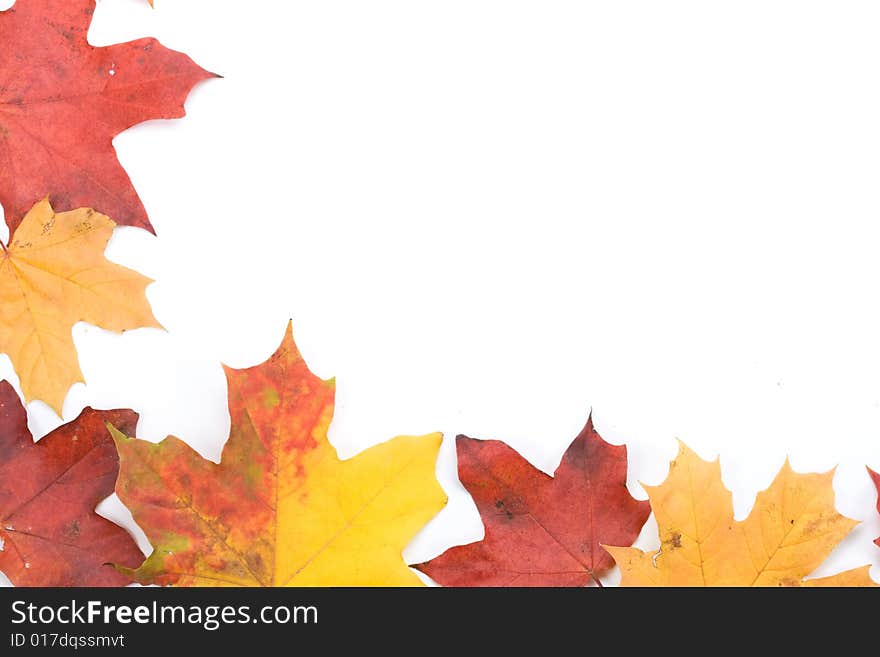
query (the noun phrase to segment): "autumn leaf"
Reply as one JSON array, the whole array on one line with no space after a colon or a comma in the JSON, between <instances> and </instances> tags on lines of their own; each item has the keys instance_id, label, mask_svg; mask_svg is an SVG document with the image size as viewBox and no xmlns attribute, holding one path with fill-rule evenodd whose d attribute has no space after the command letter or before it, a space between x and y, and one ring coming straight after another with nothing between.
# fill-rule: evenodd
<instances>
[{"instance_id":1,"label":"autumn leaf","mask_svg":"<svg viewBox=\"0 0 880 657\"><path fill-rule=\"evenodd\" d=\"M109 330L122 331L139 327L160 327L153 316L144 293L150 279L105 259L103 253L116 224L107 217L87 208L58 214L46 200L40 202L27 214L7 247L3 246L0 255L0 352L8 354L18 375L26 401L42 399L60 415L67 390L78 381L83 381L72 337L72 325L81 320Z\"/></svg>"},{"instance_id":2,"label":"autumn leaf","mask_svg":"<svg viewBox=\"0 0 880 657\"><path fill-rule=\"evenodd\" d=\"M18 0L12 8L0 13L0 150L0 199L12 234L29 208L51 189L53 205L63 210L89 206L111 215L118 224L152 228L143 205L116 156L112 143L113 137L129 127L150 119L183 117L183 102L195 84L214 75L201 69L186 56L166 48L151 38L105 47L92 47L86 40L95 6L95 0Z\"/></svg>"},{"instance_id":3,"label":"autumn leaf","mask_svg":"<svg viewBox=\"0 0 880 657\"><path fill-rule=\"evenodd\" d=\"M858 523L837 513L834 506L833 471L821 474L801 474L793 472L787 460L769 488L759 493L749 516L743 521L735 521L731 493L723 485L719 460L705 462L682 443L666 481L657 487L645 486L660 531L661 545L659 552L650 553L629 547L606 547L622 570L622 586L874 586L866 566L820 579L804 579L823 562L833 549Z\"/></svg>"},{"instance_id":4,"label":"autumn leaf","mask_svg":"<svg viewBox=\"0 0 880 657\"><path fill-rule=\"evenodd\" d=\"M220 464L209 463L177 438L169 437L157 444L132 439L114 430L122 463L116 490L156 549L133 575L139 582L183 586L421 586L421 581L402 559L401 551L426 522L444 506L446 498L434 475L435 462L442 436L400 437L366 450L352 458L341 462L326 435L333 415L335 384L312 375L297 349L289 329L278 351L266 363L244 370L227 369L231 431Z\"/></svg>"},{"instance_id":5,"label":"autumn leaf","mask_svg":"<svg viewBox=\"0 0 880 657\"><path fill-rule=\"evenodd\" d=\"M459 478L474 499L485 527L485 536L482 541L452 548L433 560L415 566L438 583L449 586L581 586L593 581L600 583L599 576L614 564L599 543L632 544L650 513L648 502L634 499L626 489L627 459L625 446L613 446L605 442L595 430L591 419L565 453L552 478L531 465L511 448L499 441L481 441L462 436L457 439Z\"/></svg>"},{"instance_id":6,"label":"autumn leaf","mask_svg":"<svg viewBox=\"0 0 880 657\"><path fill-rule=\"evenodd\" d=\"M35 444L27 426L26 413L11 385L3 380L0 384L0 570L17 586L123 586L131 581L109 564L118 563L135 566L143 560L143 555L126 531L95 513L96 505L113 492L118 470L118 456L104 422L109 422L133 432L138 416L131 410L95 411L87 407L76 420L60 427Z\"/></svg>"},{"instance_id":7,"label":"autumn leaf","mask_svg":"<svg viewBox=\"0 0 880 657\"><path fill-rule=\"evenodd\" d=\"M875 472L869 468L868 471L878 491L878 496L877 507L879 513L880 511L880 473ZM880 547L880 537L874 541Z\"/></svg>"}]
</instances>

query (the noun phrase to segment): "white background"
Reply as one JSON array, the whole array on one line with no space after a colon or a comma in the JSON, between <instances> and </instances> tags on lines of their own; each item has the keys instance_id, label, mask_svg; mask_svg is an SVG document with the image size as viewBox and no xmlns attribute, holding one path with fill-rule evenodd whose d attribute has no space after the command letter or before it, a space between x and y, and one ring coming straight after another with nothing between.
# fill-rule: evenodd
<instances>
[{"instance_id":1,"label":"white background","mask_svg":"<svg viewBox=\"0 0 880 657\"><path fill-rule=\"evenodd\" d=\"M504 439L545 471L551 471L591 410L604 437L629 446L631 492L644 499L639 482L660 483L680 437L706 458L721 454L724 478L742 518L789 454L797 471L837 469L838 510L863 522L818 573L869 563L880 581L876 496L863 466L880 467L880 121L880 7L871 1L702 1L326 0L307 2L191 0L102 0L89 39L100 46L153 34L226 78L207 82L193 92L185 120L144 123L114 141L160 237L132 228L117 229L107 255L157 280L147 294L166 332L140 329L120 337L84 324L73 329L88 386L74 386L63 409L68 421L85 406L130 407L141 413L139 437L155 441L173 433L216 461L229 430L222 362L244 368L272 354L291 316L300 348L317 375L338 377L337 412L329 435L344 457L396 435L442 431L447 435L437 470L450 504L404 551L411 563L482 536L477 513L455 477L453 435ZM60 422L41 402L29 405L31 428L40 437ZM118 501L101 505L101 512L135 530ZM656 547L656 525L650 520L637 544ZM17 381L6 357L0 355L0 376Z\"/></svg>"}]
</instances>

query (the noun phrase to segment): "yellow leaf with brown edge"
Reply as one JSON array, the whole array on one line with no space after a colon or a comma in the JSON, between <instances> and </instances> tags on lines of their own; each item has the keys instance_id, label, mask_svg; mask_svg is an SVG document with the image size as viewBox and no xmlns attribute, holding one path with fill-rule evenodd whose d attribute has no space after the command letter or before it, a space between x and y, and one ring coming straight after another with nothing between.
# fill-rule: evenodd
<instances>
[{"instance_id":1,"label":"yellow leaf with brown edge","mask_svg":"<svg viewBox=\"0 0 880 657\"><path fill-rule=\"evenodd\" d=\"M421 581L402 559L402 550L413 537L446 503L446 497L435 476L435 462L443 435L405 436L374 446L349 459L340 461L326 434L333 415L335 384L312 375L299 352L289 326L280 348L266 363L244 370L227 368L231 430L219 464L207 461L181 441L171 436L156 444L126 437L111 427L122 460L116 491L155 548L144 564L130 574L141 583L186 586L420 586Z\"/></svg>"},{"instance_id":2,"label":"yellow leaf with brown edge","mask_svg":"<svg viewBox=\"0 0 880 657\"><path fill-rule=\"evenodd\" d=\"M645 486L659 528L661 546L658 552L645 552L636 548L605 546L621 569L623 586L877 586L870 578L868 566L817 579L806 579L827 557L834 548L858 523L839 514L834 508L833 471L821 474L802 474L794 472L786 461L770 487L758 494L752 511L744 521L735 521L732 494L723 485L719 460L707 463L681 442L679 452L672 464L667 479L657 487Z\"/></svg>"},{"instance_id":3,"label":"yellow leaf with brown edge","mask_svg":"<svg viewBox=\"0 0 880 657\"><path fill-rule=\"evenodd\" d=\"M144 291L152 281L136 272L111 262L104 257L104 251L116 224L111 219L88 208L56 214L48 200L42 200L29 211L0 255L0 352L8 354L19 377L25 400L42 399L60 415L67 392L74 383L83 381L72 336L72 326L81 320L111 331L123 331L140 327L161 327L154 318Z\"/></svg>"}]
</instances>

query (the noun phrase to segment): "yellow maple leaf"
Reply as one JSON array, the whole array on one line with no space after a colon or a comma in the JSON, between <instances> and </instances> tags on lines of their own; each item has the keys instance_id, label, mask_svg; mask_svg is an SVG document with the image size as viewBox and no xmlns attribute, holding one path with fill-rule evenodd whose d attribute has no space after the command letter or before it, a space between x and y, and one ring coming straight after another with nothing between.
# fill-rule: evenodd
<instances>
[{"instance_id":1,"label":"yellow maple leaf","mask_svg":"<svg viewBox=\"0 0 880 657\"><path fill-rule=\"evenodd\" d=\"M0 351L8 354L19 377L25 400L42 399L60 415L65 396L72 385L83 380L72 336L72 326L80 320L109 330L120 331L141 327L161 327L154 319L145 295L145 288L153 281L135 272L106 260L103 254L115 226L109 218L88 208L56 214L47 200L42 200L29 211L0 255Z\"/></svg>"},{"instance_id":2,"label":"yellow maple leaf","mask_svg":"<svg viewBox=\"0 0 880 657\"><path fill-rule=\"evenodd\" d=\"M744 521L735 521L731 493L723 485L719 460L705 462L682 443L665 482L657 487L645 486L658 525L661 541L661 549L653 554L629 547L606 547L622 570L622 586L875 586L869 575L867 566L823 578L810 580L804 579L817 568L858 522L840 515L834 508L833 471L821 474L801 474L793 472L787 460L769 488L758 494L753 510Z\"/></svg>"},{"instance_id":3,"label":"yellow maple leaf","mask_svg":"<svg viewBox=\"0 0 880 657\"><path fill-rule=\"evenodd\" d=\"M129 438L111 428L121 457L117 492L155 547L153 553L133 575L141 583L190 586L418 586L422 583L400 555L407 542L446 504L446 497L435 476L435 462L443 435L405 436L374 446L343 462L326 437L334 406L335 384L312 375L297 349L289 329L279 349L266 363L244 370L227 369L231 431L219 465L205 460L179 439L169 437L157 444Z\"/></svg>"}]
</instances>

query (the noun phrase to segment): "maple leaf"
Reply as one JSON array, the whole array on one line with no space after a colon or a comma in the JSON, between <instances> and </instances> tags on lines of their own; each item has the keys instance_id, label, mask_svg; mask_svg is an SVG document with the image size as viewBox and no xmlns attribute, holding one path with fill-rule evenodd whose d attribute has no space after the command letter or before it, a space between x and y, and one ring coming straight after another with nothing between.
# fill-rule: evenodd
<instances>
[{"instance_id":1,"label":"maple leaf","mask_svg":"<svg viewBox=\"0 0 880 657\"><path fill-rule=\"evenodd\" d=\"M42 399L60 415L65 396L72 384L83 380L72 337L72 326L80 320L109 330L120 331L140 327L161 327L154 319L145 295L145 289L152 281L138 273L106 260L103 253L115 225L109 218L90 209L81 209L64 213L55 213L48 201L38 203L26 216L7 247L3 246L0 255L0 351L8 354L19 377L25 400Z\"/></svg>"},{"instance_id":2,"label":"maple leaf","mask_svg":"<svg viewBox=\"0 0 880 657\"><path fill-rule=\"evenodd\" d=\"M603 542L632 544L651 511L648 502L634 499L626 488L627 463L626 446L611 446L596 432L591 419L564 454L552 478L534 467L508 446L498 441L481 441L462 436L457 439L459 478L474 499L485 527L485 538L481 541L452 548L431 561L414 566L441 584L449 586L584 586L592 580L600 584L599 575L614 565L612 560L599 544Z\"/></svg>"},{"instance_id":3,"label":"maple leaf","mask_svg":"<svg viewBox=\"0 0 880 657\"><path fill-rule=\"evenodd\" d=\"M183 442L170 436L157 444L132 439L112 429L122 461L116 490L156 549L133 575L138 582L184 586L321 586L422 585L416 574L404 562L400 551L422 527L447 501L433 473L442 436L400 437L368 449L342 462L326 437L333 413L335 384L312 375L298 351L289 326L279 350L263 364L244 370L227 369L231 431L219 465L203 459Z\"/></svg>"},{"instance_id":4,"label":"maple leaf","mask_svg":"<svg viewBox=\"0 0 880 657\"><path fill-rule=\"evenodd\" d=\"M878 496L877 507L879 513L880 511L880 473L875 472L869 468L868 471L878 491ZM875 543L880 547L880 538L876 538Z\"/></svg>"},{"instance_id":5,"label":"maple leaf","mask_svg":"<svg viewBox=\"0 0 880 657\"><path fill-rule=\"evenodd\" d=\"M138 416L131 410L98 411L86 408L77 419L60 427L35 444L27 426L26 413L11 385L3 380L0 384L0 570L17 586L123 586L131 581L109 563L118 563L134 566L143 561L143 555L126 531L95 513L96 504L113 492L118 470L118 458L113 441L105 427L105 421L134 431Z\"/></svg>"},{"instance_id":6,"label":"maple leaf","mask_svg":"<svg viewBox=\"0 0 880 657\"><path fill-rule=\"evenodd\" d=\"M731 493L723 485L719 460L705 462L682 443L665 482L657 487L645 486L659 529L662 547L655 554L628 547L606 547L622 570L622 586L874 586L866 566L820 579L806 579L826 558L843 537L858 523L837 513L834 507L833 471L821 474L801 474L793 472L787 460L770 487L758 494L752 511L744 521L735 521Z\"/></svg>"},{"instance_id":7,"label":"maple leaf","mask_svg":"<svg viewBox=\"0 0 880 657\"><path fill-rule=\"evenodd\" d=\"M93 207L112 216L121 225L132 225L152 230L145 209L116 156L111 139L120 132L146 120L184 116L183 102L195 84L214 75L203 70L185 55L166 48L151 38L105 47L93 47L86 42L96 0L18 0L12 8L0 13L0 146L0 198L10 233L14 232L26 211L50 189L52 203L64 210L84 206Z\"/></svg>"}]
</instances>

